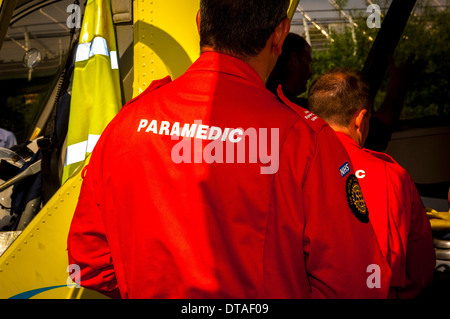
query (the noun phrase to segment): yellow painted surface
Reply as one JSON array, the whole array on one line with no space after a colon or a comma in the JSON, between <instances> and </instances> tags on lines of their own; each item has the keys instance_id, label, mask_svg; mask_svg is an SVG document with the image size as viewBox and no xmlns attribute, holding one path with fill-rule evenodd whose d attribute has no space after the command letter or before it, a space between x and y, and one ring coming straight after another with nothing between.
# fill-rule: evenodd
<instances>
[{"instance_id":1,"label":"yellow painted surface","mask_svg":"<svg viewBox=\"0 0 450 319\"><path fill-rule=\"evenodd\" d=\"M196 16L199 4L199 0L167 1L162 0L156 1L134 0L134 73L133 96L140 94L153 80L162 78L168 75L175 79L185 71L199 55L199 38L196 23Z\"/></svg>"},{"instance_id":2,"label":"yellow painted surface","mask_svg":"<svg viewBox=\"0 0 450 319\"><path fill-rule=\"evenodd\" d=\"M0 298L5 299L37 289L67 285L68 273L68 262L66 246L69 227L78 198L81 185L81 168L72 178L67 181L39 212L25 229L0 258ZM73 288L63 287L49 290L35 295L35 298L73 298Z\"/></svg>"}]
</instances>

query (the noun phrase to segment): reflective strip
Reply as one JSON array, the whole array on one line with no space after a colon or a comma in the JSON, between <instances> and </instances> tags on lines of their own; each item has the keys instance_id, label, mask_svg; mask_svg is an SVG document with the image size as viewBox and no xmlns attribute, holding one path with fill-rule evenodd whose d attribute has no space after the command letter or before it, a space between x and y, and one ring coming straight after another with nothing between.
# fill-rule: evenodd
<instances>
[{"instance_id":1,"label":"reflective strip","mask_svg":"<svg viewBox=\"0 0 450 319\"><path fill-rule=\"evenodd\" d=\"M99 37L95 37L92 42L80 43L77 48L76 57L75 62L78 62L87 60L91 57L95 55L102 55L110 57L111 65L111 69L118 69L118 64L117 51L109 51L107 42L105 38Z\"/></svg>"},{"instance_id":2,"label":"reflective strip","mask_svg":"<svg viewBox=\"0 0 450 319\"><path fill-rule=\"evenodd\" d=\"M113 69L118 69L118 64L117 51L110 51L111 67Z\"/></svg>"},{"instance_id":3,"label":"reflective strip","mask_svg":"<svg viewBox=\"0 0 450 319\"><path fill-rule=\"evenodd\" d=\"M109 52L107 43L106 39L105 39L101 37L95 37L92 42L91 48L89 53L89 57L91 57L94 55L102 55L109 56Z\"/></svg>"},{"instance_id":4,"label":"reflective strip","mask_svg":"<svg viewBox=\"0 0 450 319\"><path fill-rule=\"evenodd\" d=\"M80 142L67 147L66 157L64 166L83 161L86 157L86 153L91 153L93 150L97 142L101 135L90 134L87 141Z\"/></svg>"},{"instance_id":5,"label":"reflective strip","mask_svg":"<svg viewBox=\"0 0 450 319\"><path fill-rule=\"evenodd\" d=\"M87 141L84 141L79 143L68 146L67 149L66 155L65 166L82 161L85 159L86 151Z\"/></svg>"},{"instance_id":6,"label":"reflective strip","mask_svg":"<svg viewBox=\"0 0 450 319\"><path fill-rule=\"evenodd\" d=\"M75 62L82 61L89 59L89 53L91 44L90 42L88 43L80 43L77 48L76 57L76 58Z\"/></svg>"},{"instance_id":7,"label":"reflective strip","mask_svg":"<svg viewBox=\"0 0 450 319\"><path fill-rule=\"evenodd\" d=\"M97 135L91 134L88 136L87 151L89 153L91 153L93 150L100 137L100 135Z\"/></svg>"}]
</instances>

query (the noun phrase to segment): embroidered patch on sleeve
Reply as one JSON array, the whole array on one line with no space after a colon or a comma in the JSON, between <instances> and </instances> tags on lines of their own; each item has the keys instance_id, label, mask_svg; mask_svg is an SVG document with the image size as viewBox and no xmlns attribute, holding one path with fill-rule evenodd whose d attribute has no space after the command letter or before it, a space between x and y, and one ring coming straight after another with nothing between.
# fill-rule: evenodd
<instances>
[{"instance_id":1,"label":"embroidered patch on sleeve","mask_svg":"<svg viewBox=\"0 0 450 319\"><path fill-rule=\"evenodd\" d=\"M353 213L357 219L364 223L369 223L369 213L365 202L363 196L360 186L356 177L353 173L347 178L346 187L346 194L349 205Z\"/></svg>"},{"instance_id":2,"label":"embroidered patch on sleeve","mask_svg":"<svg viewBox=\"0 0 450 319\"><path fill-rule=\"evenodd\" d=\"M349 163L347 162L343 164L339 169L342 177L345 177L350 171Z\"/></svg>"}]
</instances>

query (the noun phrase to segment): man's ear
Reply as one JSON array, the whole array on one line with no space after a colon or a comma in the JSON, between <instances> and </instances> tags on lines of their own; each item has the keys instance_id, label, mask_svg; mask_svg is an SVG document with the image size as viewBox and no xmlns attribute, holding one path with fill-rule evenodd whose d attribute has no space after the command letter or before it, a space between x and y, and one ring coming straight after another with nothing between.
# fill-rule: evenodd
<instances>
[{"instance_id":1,"label":"man's ear","mask_svg":"<svg viewBox=\"0 0 450 319\"><path fill-rule=\"evenodd\" d=\"M200 34L200 29L201 17L200 10L198 10L196 17L196 21L198 33Z\"/></svg>"},{"instance_id":2,"label":"man's ear","mask_svg":"<svg viewBox=\"0 0 450 319\"><path fill-rule=\"evenodd\" d=\"M277 56L281 56L282 48L284 41L290 30L290 20L286 17L275 29L273 38L272 42L272 46Z\"/></svg>"},{"instance_id":3,"label":"man's ear","mask_svg":"<svg viewBox=\"0 0 450 319\"><path fill-rule=\"evenodd\" d=\"M356 113L354 122L356 129L361 130L361 126L365 117L366 115L367 117L367 109L362 109Z\"/></svg>"}]
</instances>

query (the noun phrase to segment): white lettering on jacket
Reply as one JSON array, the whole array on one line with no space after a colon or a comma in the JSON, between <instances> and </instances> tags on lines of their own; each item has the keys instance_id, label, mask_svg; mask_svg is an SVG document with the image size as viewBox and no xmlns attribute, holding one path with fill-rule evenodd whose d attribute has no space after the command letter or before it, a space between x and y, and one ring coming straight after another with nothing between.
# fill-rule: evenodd
<instances>
[{"instance_id":1,"label":"white lettering on jacket","mask_svg":"<svg viewBox=\"0 0 450 319\"><path fill-rule=\"evenodd\" d=\"M365 171L363 170L358 170L355 172L355 176L359 179L366 177L365 176Z\"/></svg>"},{"instance_id":2,"label":"white lettering on jacket","mask_svg":"<svg viewBox=\"0 0 450 319\"><path fill-rule=\"evenodd\" d=\"M161 121L159 124L157 120L140 119L137 129L137 133L147 133L152 132L153 134L171 136L171 140L178 140L181 136L182 140L175 145L172 149L171 157L174 163L192 163L192 152L194 155L193 163L200 163L203 161L209 164L214 163L255 163L259 162L267 165L260 168L261 174L273 174L278 171L279 159L279 128L270 128L270 141L268 137L269 133L267 128L249 128L245 130L241 128L223 128L216 126L205 125L200 121L193 121L196 123L185 123L175 122ZM203 140L212 141L204 147L201 142ZM194 138L193 153L191 149L191 142L189 138ZM237 152L235 149L234 144L237 144Z\"/></svg>"},{"instance_id":3,"label":"white lettering on jacket","mask_svg":"<svg viewBox=\"0 0 450 319\"><path fill-rule=\"evenodd\" d=\"M171 126L171 123L167 121L161 121L159 126L157 120L153 120L141 119L137 128L137 132L143 132L147 133L151 132L160 135L174 135L180 137L193 137L205 140L216 140L220 138L223 141L228 140L233 143L238 143L244 134L244 130L240 128L221 128L216 126L212 126L195 123L194 124L186 123L181 127L179 122L174 122Z\"/></svg>"}]
</instances>

